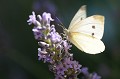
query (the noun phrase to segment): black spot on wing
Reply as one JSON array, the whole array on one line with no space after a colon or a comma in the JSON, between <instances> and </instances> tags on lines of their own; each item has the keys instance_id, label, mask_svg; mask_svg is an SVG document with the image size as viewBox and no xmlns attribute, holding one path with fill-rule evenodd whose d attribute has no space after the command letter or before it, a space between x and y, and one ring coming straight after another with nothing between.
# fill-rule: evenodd
<instances>
[{"instance_id":1,"label":"black spot on wing","mask_svg":"<svg viewBox=\"0 0 120 79\"><path fill-rule=\"evenodd\" d=\"M92 33L92 36L94 36L94 33Z\"/></svg>"},{"instance_id":2,"label":"black spot on wing","mask_svg":"<svg viewBox=\"0 0 120 79\"><path fill-rule=\"evenodd\" d=\"M95 29L95 26L93 24L92 28Z\"/></svg>"}]
</instances>

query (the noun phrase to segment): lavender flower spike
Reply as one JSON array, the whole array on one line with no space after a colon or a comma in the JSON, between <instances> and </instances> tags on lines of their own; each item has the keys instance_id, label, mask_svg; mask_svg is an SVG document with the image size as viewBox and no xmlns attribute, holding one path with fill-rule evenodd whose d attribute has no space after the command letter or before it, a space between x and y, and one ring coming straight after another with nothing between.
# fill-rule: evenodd
<instances>
[{"instance_id":1,"label":"lavender flower spike","mask_svg":"<svg viewBox=\"0 0 120 79\"><path fill-rule=\"evenodd\" d=\"M96 73L92 74L88 73L88 71L82 68L82 64L81 66L77 61L73 60L73 54L69 53L70 48L72 47L68 42L68 41L63 39L57 31L56 33L55 25L52 24L51 26L50 22L55 20L51 18L51 14L49 13L44 12L42 15L43 16L37 15L37 18L34 11L33 13L32 11L32 15L29 16L29 20L27 21L29 25L33 24L34 26L32 30L34 34L35 39L38 41L38 45L40 46L38 49L38 59L44 61L44 63L49 63L49 67L50 71L54 73L55 77L55 79L79 79L78 76L79 74L83 73L83 77L81 78L86 79L100 79L100 78Z\"/></svg>"}]
</instances>

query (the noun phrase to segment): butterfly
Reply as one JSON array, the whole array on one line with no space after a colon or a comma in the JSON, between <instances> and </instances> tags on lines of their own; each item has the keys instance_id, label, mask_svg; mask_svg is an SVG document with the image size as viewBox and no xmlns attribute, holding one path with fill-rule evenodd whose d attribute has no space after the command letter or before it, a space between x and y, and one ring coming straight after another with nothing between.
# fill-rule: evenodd
<instances>
[{"instance_id":1,"label":"butterfly","mask_svg":"<svg viewBox=\"0 0 120 79\"><path fill-rule=\"evenodd\" d=\"M68 37L68 40L72 43L79 49L84 52L90 54L97 54L103 52L105 50L105 46L103 42L101 40L103 36L104 30L104 16L100 15L95 15L88 17L86 17L86 5L83 5L78 11L73 18L70 24L68 29L64 29L65 33Z\"/></svg>"}]
</instances>

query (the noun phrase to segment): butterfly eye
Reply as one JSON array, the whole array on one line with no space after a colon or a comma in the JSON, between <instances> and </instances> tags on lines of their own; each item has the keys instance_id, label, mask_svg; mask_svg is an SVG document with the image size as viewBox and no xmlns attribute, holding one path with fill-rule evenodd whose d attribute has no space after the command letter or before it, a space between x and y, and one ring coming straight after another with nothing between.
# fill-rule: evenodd
<instances>
[{"instance_id":1,"label":"butterfly eye","mask_svg":"<svg viewBox=\"0 0 120 79\"><path fill-rule=\"evenodd\" d=\"M95 29L95 26L93 24L92 28Z\"/></svg>"}]
</instances>

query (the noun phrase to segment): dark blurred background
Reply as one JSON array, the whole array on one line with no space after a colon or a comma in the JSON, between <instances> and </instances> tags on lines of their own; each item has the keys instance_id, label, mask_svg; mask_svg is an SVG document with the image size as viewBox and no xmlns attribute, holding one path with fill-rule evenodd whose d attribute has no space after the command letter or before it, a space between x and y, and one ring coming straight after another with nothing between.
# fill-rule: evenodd
<instances>
[{"instance_id":1,"label":"dark blurred background","mask_svg":"<svg viewBox=\"0 0 120 79\"><path fill-rule=\"evenodd\" d=\"M56 23L60 23L56 19L57 16L67 28L68 28L70 22L73 17L79 8L83 5L87 5L87 15L89 16L93 15L98 14L105 16L105 30L104 35L102 41L105 43L106 49L103 53L96 55L90 55L82 52L74 46L73 46L71 51L70 52L74 53L74 59L80 62L84 67L88 67L89 68L89 72L96 72L103 77L101 78L104 79L120 79L120 34L119 36L120 30L120 0L0 0L0 79L54 79L54 74L49 71L48 66L48 65L43 63L42 61L38 61L37 50L38 47L37 42L34 38L32 31L32 26L27 25L27 20L30 18L28 17L34 10L37 14L41 14L44 12L49 12L53 15L52 16L56 21ZM57 29L61 27L56 27Z\"/></svg>"}]
</instances>

